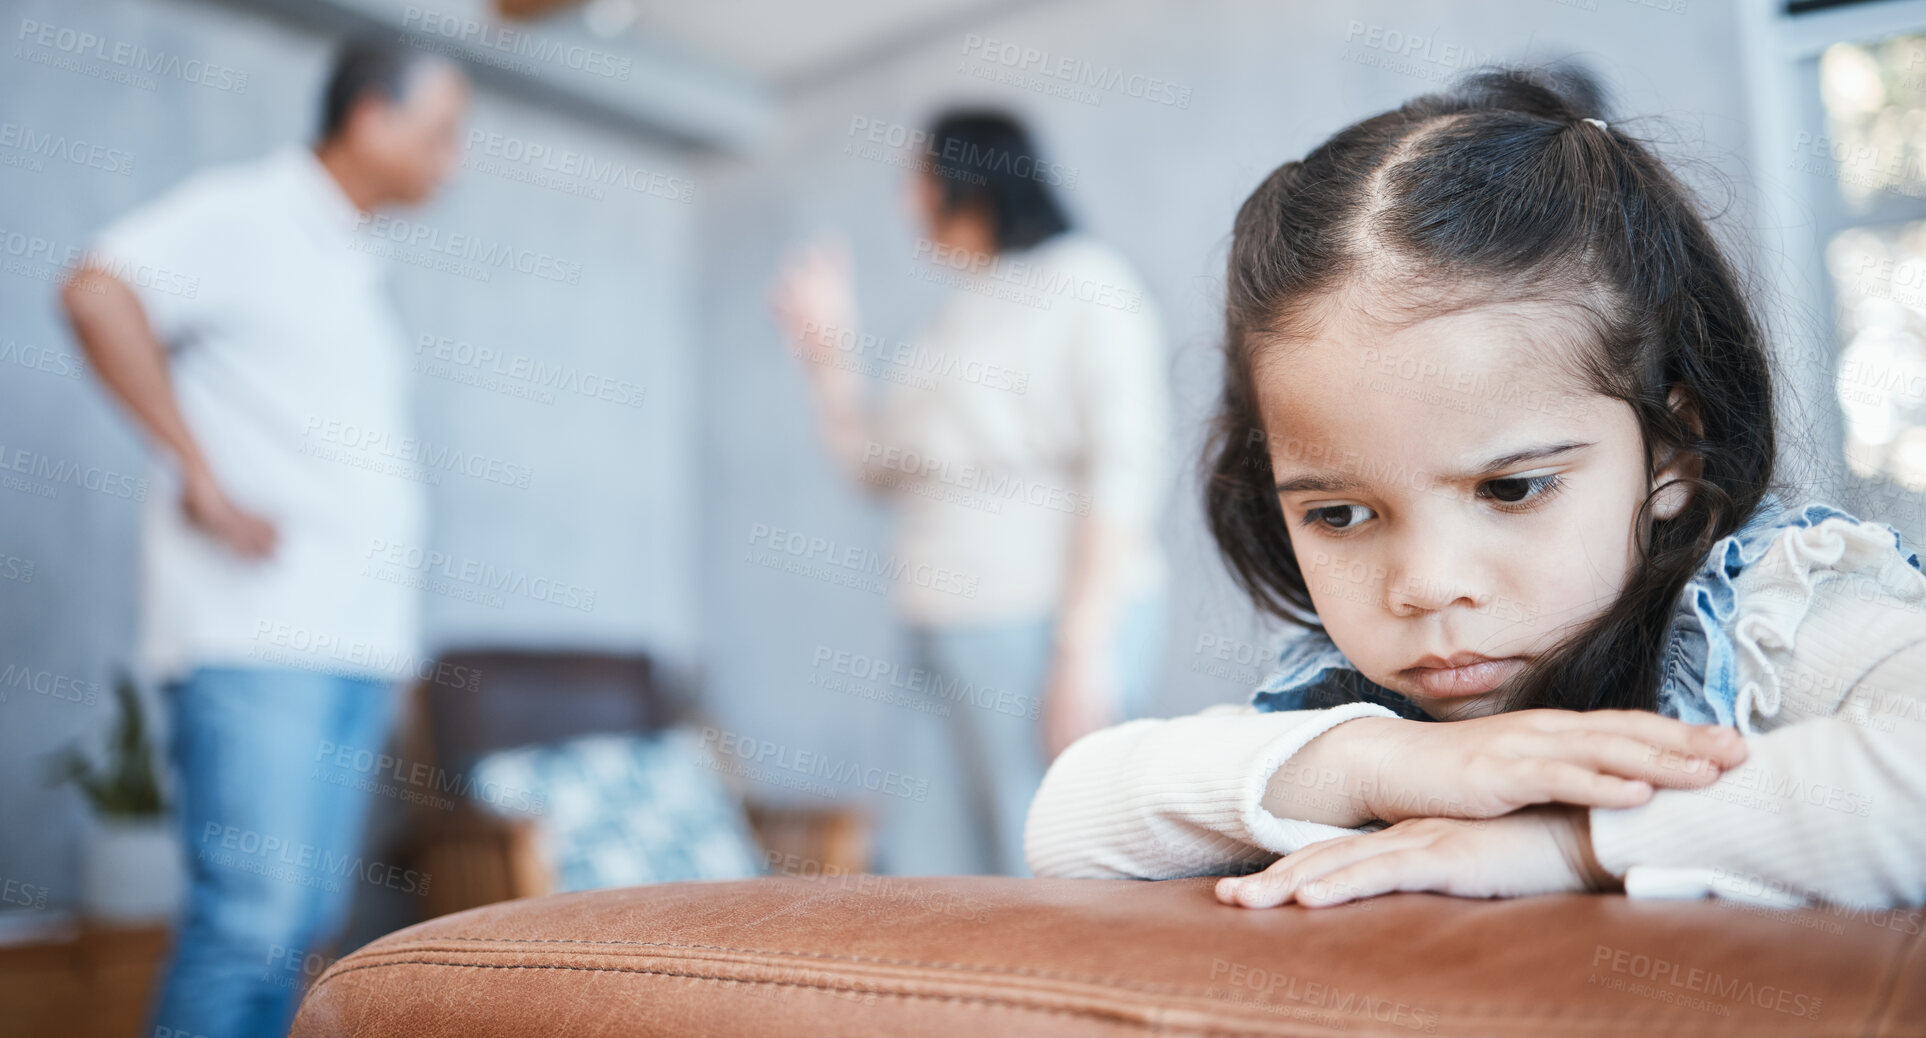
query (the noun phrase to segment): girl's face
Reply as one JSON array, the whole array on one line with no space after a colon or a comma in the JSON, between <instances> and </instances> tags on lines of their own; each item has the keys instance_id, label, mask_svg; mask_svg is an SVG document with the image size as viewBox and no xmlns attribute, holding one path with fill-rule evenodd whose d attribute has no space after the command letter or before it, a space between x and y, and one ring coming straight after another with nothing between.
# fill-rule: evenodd
<instances>
[{"instance_id":1,"label":"girl's face","mask_svg":"<svg viewBox=\"0 0 1926 1038\"><path fill-rule=\"evenodd\" d=\"M1317 614L1332 639L1361 673L1441 719L1479 716L1497 711L1496 686L1611 604L1637 561L1635 515L1649 491L1686 471L1676 467L1648 476L1638 422L1627 404L1577 385L1560 355L1585 341L1576 313L1555 303L1511 303L1464 309L1397 328L1366 317L1357 306L1332 307L1311 339L1262 350L1255 367L1259 401L1282 511ZM1682 486L1659 496L1652 514L1669 519L1685 504Z\"/></svg>"}]
</instances>

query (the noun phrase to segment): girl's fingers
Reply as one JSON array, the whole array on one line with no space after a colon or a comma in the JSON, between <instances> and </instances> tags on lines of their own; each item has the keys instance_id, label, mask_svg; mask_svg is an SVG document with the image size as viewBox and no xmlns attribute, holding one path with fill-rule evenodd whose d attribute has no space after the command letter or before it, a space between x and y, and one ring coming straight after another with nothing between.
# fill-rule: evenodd
<instances>
[{"instance_id":1,"label":"girl's fingers","mask_svg":"<svg viewBox=\"0 0 1926 1038\"><path fill-rule=\"evenodd\" d=\"M1604 731L1573 730L1549 737L1561 741L1563 747L1546 755L1581 763L1595 772L1667 788L1698 788L1717 780L1723 769L1710 757L1663 751L1635 737Z\"/></svg>"},{"instance_id":2,"label":"girl's fingers","mask_svg":"<svg viewBox=\"0 0 1926 1038\"><path fill-rule=\"evenodd\" d=\"M1260 872L1240 877L1230 877L1219 881L1216 890L1219 901L1225 904L1249 908L1270 908L1284 903L1295 884L1294 859L1306 852L1300 851L1277 862ZM1330 842L1342 842L1357 838L1353 837Z\"/></svg>"},{"instance_id":3,"label":"girl's fingers","mask_svg":"<svg viewBox=\"0 0 1926 1038\"><path fill-rule=\"evenodd\" d=\"M1645 711L1613 710L1582 712L1548 710L1534 720L1542 732L1562 734L1590 732L1622 736L1641 744L1642 768L1665 773L1671 781L1659 781L1660 785L1674 786L1696 782L1689 763L1696 758L1708 759L1720 771L1742 764L1748 754L1744 739L1733 729L1717 725L1695 725Z\"/></svg>"},{"instance_id":4,"label":"girl's fingers","mask_svg":"<svg viewBox=\"0 0 1926 1038\"><path fill-rule=\"evenodd\" d=\"M1409 843L1401 831L1394 829L1380 832L1340 838L1315 844L1286 857L1262 872L1243 877L1236 877L1227 890L1225 881L1218 883L1219 898L1226 903L1251 908L1275 907L1289 901L1301 885L1360 860L1405 847Z\"/></svg>"},{"instance_id":5,"label":"girl's fingers","mask_svg":"<svg viewBox=\"0 0 1926 1038\"><path fill-rule=\"evenodd\" d=\"M1385 852L1348 865L1300 887L1295 894L1297 902L1308 907L1325 907L1399 891L1441 890L1450 877L1441 856L1426 848L1403 848Z\"/></svg>"},{"instance_id":6,"label":"girl's fingers","mask_svg":"<svg viewBox=\"0 0 1926 1038\"><path fill-rule=\"evenodd\" d=\"M1528 762L1528 767L1535 773L1527 783L1539 791L1539 795L1532 803L1563 803L1586 807L1625 808L1640 806L1647 802L1653 794L1653 786L1646 782L1601 773L1592 767L1553 758L1538 758Z\"/></svg>"},{"instance_id":7,"label":"girl's fingers","mask_svg":"<svg viewBox=\"0 0 1926 1038\"><path fill-rule=\"evenodd\" d=\"M1214 888L1214 894L1220 903L1231 905L1237 904L1236 893L1242 883L1253 877L1250 876L1231 876L1221 878Z\"/></svg>"}]
</instances>

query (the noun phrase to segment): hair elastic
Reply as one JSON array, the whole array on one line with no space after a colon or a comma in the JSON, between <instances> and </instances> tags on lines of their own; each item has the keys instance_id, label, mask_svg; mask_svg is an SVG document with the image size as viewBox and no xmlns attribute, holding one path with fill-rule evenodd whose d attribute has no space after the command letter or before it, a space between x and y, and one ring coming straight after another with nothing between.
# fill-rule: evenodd
<instances>
[{"instance_id":1,"label":"hair elastic","mask_svg":"<svg viewBox=\"0 0 1926 1038\"><path fill-rule=\"evenodd\" d=\"M1602 130L1608 129L1608 124L1604 121L1596 118L1586 117L1581 120L1596 126Z\"/></svg>"}]
</instances>

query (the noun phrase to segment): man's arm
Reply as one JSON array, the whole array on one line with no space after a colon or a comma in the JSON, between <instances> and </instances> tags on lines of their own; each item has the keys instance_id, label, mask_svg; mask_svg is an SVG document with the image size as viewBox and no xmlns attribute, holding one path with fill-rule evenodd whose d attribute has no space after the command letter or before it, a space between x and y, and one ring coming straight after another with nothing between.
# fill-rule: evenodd
<instances>
[{"instance_id":1,"label":"man's arm","mask_svg":"<svg viewBox=\"0 0 1926 1038\"><path fill-rule=\"evenodd\" d=\"M60 300L87 359L112 394L133 417L145 433L175 459L183 486L183 508L195 524L244 558L261 558L273 553L277 531L269 521L241 509L227 499L183 417L176 400L164 350L131 288L110 273L85 265L62 288Z\"/></svg>"}]
</instances>

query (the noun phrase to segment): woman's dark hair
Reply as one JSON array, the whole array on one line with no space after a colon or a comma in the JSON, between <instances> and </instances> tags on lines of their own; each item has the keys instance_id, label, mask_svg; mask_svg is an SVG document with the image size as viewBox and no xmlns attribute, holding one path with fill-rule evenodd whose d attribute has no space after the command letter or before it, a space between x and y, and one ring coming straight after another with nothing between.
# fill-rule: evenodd
<instances>
[{"instance_id":1,"label":"woman's dark hair","mask_svg":"<svg viewBox=\"0 0 1926 1038\"><path fill-rule=\"evenodd\" d=\"M346 41L336 50L323 92L319 139L324 142L332 139L342 131L355 105L366 95L372 93L391 103L404 100L413 72L430 59L419 51L378 36L359 36Z\"/></svg>"},{"instance_id":2,"label":"woman's dark hair","mask_svg":"<svg viewBox=\"0 0 1926 1038\"><path fill-rule=\"evenodd\" d=\"M1072 227L1050 187L1066 180L1069 175L1055 164L1042 160L1023 126L1014 117L997 111L959 111L941 114L930 131L930 175L940 187L944 212L980 207L991 223L998 252L1027 249Z\"/></svg>"},{"instance_id":3,"label":"woman's dark hair","mask_svg":"<svg viewBox=\"0 0 1926 1038\"><path fill-rule=\"evenodd\" d=\"M1613 605L1497 690L1504 708L1657 709L1665 637L1678 597L1713 542L1735 530L1760 502L1772 481L1775 447L1770 365L1741 284L1685 190L1648 147L1604 112L1599 88L1584 72L1567 66L1536 70L1478 69L1449 91L1427 95L1343 129L1303 158L1280 166L1242 203L1228 256L1225 384L1205 449L1207 522L1233 576L1265 612L1313 629L1320 628L1274 484L1253 372L1253 358L1302 334L1313 307L1353 281L1392 286L1415 320L1494 300L1570 302L1592 340L1566 360L1589 389L1630 406L1641 429L1648 474L1681 450L1700 461L1684 508L1670 520L1653 516L1654 491L1639 508L1640 555Z\"/></svg>"}]
</instances>

